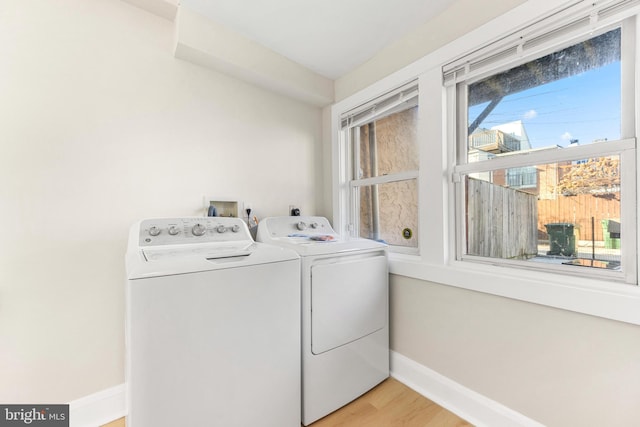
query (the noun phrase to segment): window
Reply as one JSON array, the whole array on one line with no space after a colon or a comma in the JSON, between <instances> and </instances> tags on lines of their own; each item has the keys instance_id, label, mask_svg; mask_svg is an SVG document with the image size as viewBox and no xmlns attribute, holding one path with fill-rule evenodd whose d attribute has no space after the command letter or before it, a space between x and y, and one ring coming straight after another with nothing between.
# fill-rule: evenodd
<instances>
[{"instance_id":1,"label":"window","mask_svg":"<svg viewBox=\"0 0 640 427\"><path fill-rule=\"evenodd\" d=\"M640 287L638 283L638 187L636 129L638 125L636 51L640 0L612 0L604 2L571 2L558 5L527 2L503 16L340 101L331 107L334 227L342 234L386 240L390 245L390 273L429 282L468 289L640 325ZM383 135L383 119L397 115L405 125L391 126L390 139Z\"/></svg>"},{"instance_id":2,"label":"window","mask_svg":"<svg viewBox=\"0 0 640 427\"><path fill-rule=\"evenodd\" d=\"M456 104L456 165L453 172L456 196L456 260L474 261L582 275L596 275L630 283L636 283L635 236L635 127L633 105L633 73L634 53L630 47L634 36L631 25L619 24L567 45L548 49L523 61L514 54L510 65L501 55L502 66L493 66L490 58L476 61L484 71L473 73L467 65L461 79L454 74L449 96ZM452 73L445 72L445 81L452 79Z\"/></svg>"},{"instance_id":3,"label":"window","mask_svg":"<svg viewBox=\"0 0 640 427\"><path fill-rule=\"evenodd\" d=\"M349 186L351 210L350 231L357 236L386 242L394 249L400 251L415 251L418 246L418 153L419 147L417 135L418 105L418 83L412 82L345 114L341 118L343 135L347 142L351 165L349 169Z\"/></svg>"}]
</instances>

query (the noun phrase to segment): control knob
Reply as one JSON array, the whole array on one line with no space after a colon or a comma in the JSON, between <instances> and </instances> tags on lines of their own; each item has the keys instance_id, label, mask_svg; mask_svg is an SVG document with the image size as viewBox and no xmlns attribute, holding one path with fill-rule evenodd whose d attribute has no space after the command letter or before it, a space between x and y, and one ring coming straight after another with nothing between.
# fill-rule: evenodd
<instances>
[{"instance_id":1,"label":"control knob","mask_svg":"<svg viewBox=\"0 0 640 427\"><path fill-rule=\"evenodd\" d=\"M168 231L169 235L175 236L176 235L180 233L180 229L174 225L173 225L169 227Z\"/></svg>"},{"instance_id":2,"label":"control knob","mask_svg":"<svg viewBox=\"0 0 640 427\"><path fill-rule=\"evenodd\" d=\"M200 223L196 223L192 228L192 232L194 236L201 236L205 234L206 230L206 226Z\"/></svg>"},{"instance_id":3,"label":"control knob","mask_svg":"<svg viewBox=\"0 0 640 427\"><path fill-rule=\"evenodd\" d=\"M236 233L240 230L240 226L236 224L231 227L232 232Z\"/></svg>"},{"instance_id":4,"label":"control knob","mask_svg":"<svg viewBox=\"0 0 640 427\"><path fill-rule=\"evenodd\" d=\"M148 231L149 235L154 236L154 237L159 235L161 233L161 229L160 228L156 226L151 226Z\"/></svg>"},{"instance_id":5,"label":"control knob","mask_svg":"<svg viewBox=\"0 0 640 427\"><path fill-rule=\"evenodd\" d=\"M318 227L318 223L314 222L310 224L310 225L312 229L316 229Z\"/></svg>"},{"instance_id":6,"label":"control knob","mask_svg":"<svg viewBox=\"0 0 640 427\"><path fill-rule=\"evenodd\" d=\"M228 230L227 229L224 225L219 225L216 229L217 232L220 233L224 233Z\"/></svg>"},{"instance_id":7,"label":"control knob","mask_svg":"<svg viewBox=\"0 0 640 427\"><path fill-rule=\"evenodd\" d=\"M297 223L296 226L298 230L305 230L307 228L307 224L302 221L301 221Z\"/></svg>"}]
</instances>

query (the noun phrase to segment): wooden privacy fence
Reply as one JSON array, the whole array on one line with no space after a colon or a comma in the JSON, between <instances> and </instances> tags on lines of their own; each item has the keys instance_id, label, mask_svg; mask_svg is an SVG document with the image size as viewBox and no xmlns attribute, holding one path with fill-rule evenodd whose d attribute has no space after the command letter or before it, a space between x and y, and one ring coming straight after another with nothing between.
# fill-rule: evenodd
<instances>
[{"instance_id":1,"label":"wooden privacy fence","mask_svg":"<svg viewBox=\"0 0 640 427\"><path fill-rule=\"evenodd\" d=\"M493 184L486 181L474 179L469 177L466 182L467 188L467 253L472 255L508 259L525 259L535 256L538 251L538 203L537 196L527 193Z\"/></svg>"},{"instance_id":2,"label":"wooden privacy fence","mask_svg":"<svg viewBox=\"0 0 640 427\"><path fill-rule=\"evenodd\" d=\"M544 199L538 201L538 220L537 227L539 231L539 239L547 239L545 224L554 223L570 223L574 225L577 240L594 240L600 242L606 239L603 234L602 220L620 218L620 201L619 192L608 194L604 197L591 194L579 194L571 196L559 196L554 199ZM591 220L594 216L594 236L591 232Z\"/></svg>"}]
</instances>

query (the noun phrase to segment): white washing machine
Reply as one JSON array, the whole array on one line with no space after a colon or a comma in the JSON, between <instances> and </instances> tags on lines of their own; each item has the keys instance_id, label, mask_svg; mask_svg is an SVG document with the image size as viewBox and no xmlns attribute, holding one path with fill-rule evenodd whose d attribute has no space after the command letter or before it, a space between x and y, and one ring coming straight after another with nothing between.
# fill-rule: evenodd
<instances>
[{"instance_id":1,"label":"white washing machine","mask_svg":"<svg viewBox=\"0 0 640 427\"><path fill-rule=\"evenodd\" d=\"M257 240L295 250L302 258L301 284L302 296L302 423L307 425L327 415L358 397L378 384L389 376L388 283L388 269L386 245L371 240L359 239L342 240L334 231L325 217L275 217L263 219L258 225Z\"/></svg>"},{"instance_id":2,"label":"white washing machine","mask_svg":"<svg viewBox=\"0 0 640 427\"><path fill-rule=\"evenodd\" d=\"M131 228L126 259L127 280L126 287L126 365L128 412L127 425L131 427L222 426L247 426L296 427L300 425L300 258L294 251L254 242L247 227L240 218L180 218L143 220Z\"/></svg>"}]
</instances>

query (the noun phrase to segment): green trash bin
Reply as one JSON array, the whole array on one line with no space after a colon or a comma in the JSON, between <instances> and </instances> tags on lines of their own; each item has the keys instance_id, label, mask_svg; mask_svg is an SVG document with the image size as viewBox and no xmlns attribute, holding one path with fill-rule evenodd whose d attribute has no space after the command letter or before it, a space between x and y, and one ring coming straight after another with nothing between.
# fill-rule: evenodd
<instances>
[{"instance_id":1,"label":"green trash bin","mask_svg":"<svg viewBox=\"0 0 640 427\"><path fill-rule=\"evenodd\" d=\"M575 245L574 224L568 223L552 223L545 225L549 237L550 249L547 253L547 255L575 256Z\"/></svg>"},{"instance_id":2,"label":"green trash bin","mask_svg":"<svg viewBox=\"0 0 640 427\"><path fill-rule=\"evenodd\" d=\"M619 220L602 219L601 222L603 232L603 236L606 249L619 249L620 245ZM617 233L612 233L611 227L611 223L617 224Z\"/></svg>"}]
</instances>

